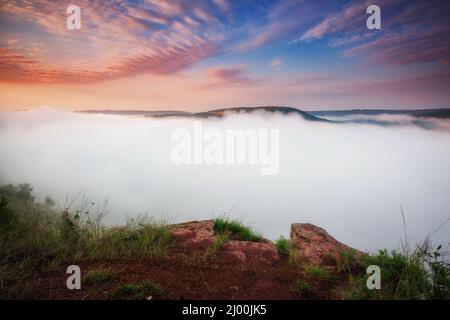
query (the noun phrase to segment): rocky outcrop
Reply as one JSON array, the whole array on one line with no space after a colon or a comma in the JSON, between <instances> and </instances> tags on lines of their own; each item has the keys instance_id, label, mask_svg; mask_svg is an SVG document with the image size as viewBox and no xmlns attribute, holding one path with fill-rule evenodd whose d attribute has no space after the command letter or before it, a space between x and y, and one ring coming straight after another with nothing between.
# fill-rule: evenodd
<instances>
[{"instance_id":1,"label":"rocky outcrop","mask_svg":"<svg viewBox=\"0 0 450 320\"><path fill-rule=\"evenodd\" d=\"M315 264L327 266L335 266L342 252L351 252L354 257L358 259L362 257L363 253L344 244L336 240L323 229L310 224L295 223L291 225L291 247L295 255L302 264ZM265 239L260 242L255 242L235 240L230 240L226 242L220 250L220 256L227 261L238 264L255 263L273 264L280 260L279 254L273 243ZM214 222L210 220L203 221L193 221L170 226L172 236L177 242L182 244L187 251L194 251L199 250L202 252L212 245L217 236L214 232Z\"/></svg>"},{"instance_id":2,"label":"rocky outcrop","mask_svg":"<svg viewBox=\"0 0 450 320\"><path fill-rule=\"evenodd\" d=\"M279 257L277 249L270 241L264 239L260 242L232 240L227 241L221 249L219 254L231 263L237 263L258 262L270 264L278 261ZM212 219L203 221L195 221L173 225L171 227L171 233L173 238L178 242L183 244L187 251L206 250L213 242L218 237L214 232Z\"/></svg>"},{"instance_id":3,"label":"rocky outcrop","mask_svg":"<svg viewBox=\"0 0 450 320\"><path fill-rule=\"evenodd\" d=\"M277 250L273 244L264 242L259 242L241 241L231 240L226 243L223 249L223 256L234 259L238 262L244 263L250 261L255 261L269 264L274 263L279 260L279 255Z\"/></svg>"},{"instance_id":4,"label":"rocky outcrop","mask_svg":"<svg viewBox=\"0 0 450 320\"><path fill-rule=\"evenodd\" d=\"M336 265L341 253L345 252L350 253L357 259L362 257L363 253L344 244L338 241L330 235L323 229L314 225L310 224L295 223L291 225L290 237L292 249L295 250L301 260L307 263L325 265L331 266Z\"/></svg>"},{"instance_id":5,"label":"rocky outcrop","mask_svg":"<svg viewBox=\"0 0 450 320\"><path fill-rule=\"evenodd\" d=\"M184 243L187 248L192 249L206 249L213 241L215 237L213 227L214 224L212 220L206 220L202 221L194 221L173 225L171 227L171 233L173 238L178 241Z\"/></svg>"}]
</instances>

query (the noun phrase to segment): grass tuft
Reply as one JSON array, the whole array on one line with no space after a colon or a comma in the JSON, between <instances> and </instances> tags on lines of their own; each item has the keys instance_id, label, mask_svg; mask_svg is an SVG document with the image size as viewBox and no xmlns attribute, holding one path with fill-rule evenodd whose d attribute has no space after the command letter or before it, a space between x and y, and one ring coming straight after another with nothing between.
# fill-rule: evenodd
<instances>
[{"instance_id":1,"label":"grass tuft","mask_svg":"<svg viewBox=\"0 0 450 320\"><path fill-rule=\"evenodd\" d=\"M84 277L84 283L92 286L104 284L110 282L113 278L115 273L109 268L105 269L101 269L89 271Z\"/></svg>"},{"instance_id":2,"label":"grass tuft","mask_svg":"<svg viewBox=\"0 0 450 320\"><path fill-rule=\"evenodd\" d=\"M286 255L290 255L291 251L291 247L290 240L287 239L282 236L280 238L275 241L275 246L279 252Z\"/></svg>"},{"instance_id":3,"label":"grass tuft","mask_svg":"<svg viewBox=\"0 0 450 320\"><path fill-rule=\"evenodd\" d=\"M250 227L243 225L240 221L236 220L232 220L226 217L222 217L214 219L214 231L217 233L224 233L229 234L231 238L238 240L246 241L259 242L263 239L261 235L253 231Z\"/></svg>"},{"instance_id":4,"label":"grass tuft","mask_svg":"<svg viewBox=\"0 0 450 320\"><path fill-rule=\"evenodd\" d=\"M305 271L308 277L315 280L326 280L330 279L331 275L329 271L318 265L309 265L305 267Z\"/></svg>"}]
</instances>

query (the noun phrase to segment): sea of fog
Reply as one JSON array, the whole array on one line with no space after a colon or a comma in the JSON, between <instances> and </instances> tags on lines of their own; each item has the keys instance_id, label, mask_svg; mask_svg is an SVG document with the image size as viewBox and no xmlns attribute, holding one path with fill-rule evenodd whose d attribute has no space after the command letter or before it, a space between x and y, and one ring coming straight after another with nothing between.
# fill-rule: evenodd
<instances>
[{"instance_id":1,"label":"sea of fog","mask_svg":"<svg viewBox=\"0 0 450 320\"><path fill-rule=\"evenodd\" d=\"M181 128L192 130L194 119L169 118L159 119L106 115L95 115L49 110L37 110L24 112L0 112L0 184L30 182L40 201L49 194L62 209L72 200L88 199L100 204L107 199L109 212L104 221L110 224L121 224L129 217L144 214L177 222L212 218L225 214L249 224L268 238L274 239L281 235L289 236L290 224L295 222L312 223L322 227L339 240L361 250L374 250L382 248L397 248L404 237L401 206L405 214L408 239L413 243L422 240L450 217L450 134L448 122L441 120L435 130L426 130L415 126L403 117L401 125L381 126L362 124L339 124L305 121L301 117L269 114L233 115L220 119L202 120L203 129L214 128L220 131L231 128L279 129L279 173L274 175L260 175L260 165L176 165L171 160L171 151L174 146L171 136L174 131ZM432 243L447 245L450 240L450 222L433 235Z\"/></svg>"}]
</instances>

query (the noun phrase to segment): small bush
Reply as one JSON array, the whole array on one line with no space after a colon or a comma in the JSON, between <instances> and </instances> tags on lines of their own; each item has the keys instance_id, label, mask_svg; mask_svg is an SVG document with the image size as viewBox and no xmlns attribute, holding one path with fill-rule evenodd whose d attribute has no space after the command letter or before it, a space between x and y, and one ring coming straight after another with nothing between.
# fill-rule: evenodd
<instances>
[{"instance_id":1,"label":"small bush","mask_svg":"<svg viewBox=\"0 0 450 320\"><path fill-rule=\"evenodd\" d=\"M28 183L22 183L24 184L19 184L16 186L11 184L0 186L0 194L4 196L13 197L23 200L28 201L34 201L35 197L32 194L33 187Z\"/></svg>"},{"instance_id":2,"label":"small bush","mask_svg":"<svg viewBox=\"0 0 450 320\"><path fill-rule=\"evenodd\" d=\"M122 285L115 290L112 295L112 299L123 299L140 300L144 300L151 296L153 298L154 296L159 297L163 294L161 290L159 285L152 282L148 280L146 280L138 284L126 284Z\"/></svg>"},{"instance_id":3,"label":"small bush","mask_svg":"<svg viewBox=\"0 0 450 320\"><path fill-rule=\"evenodd\" d=\"M366 286L367 275L351 278L350 285L344 294L348 297L356 299L450 299L450 266L445 260L441 258L440 247L433 251L426 245L421 245L411 254L404 252L382 250L375 254L367 256L364 261L364 266L377 265L381 268L381 290L368 290Z\"/></svg>"},{"instance_id":4,"label":"small bush","mask_svg":"<svg viewBox=\"0 0 450 320\"><path fill-rule=\"evenodd\" d=\"M365 266L374 265L378 265L382 271L382 277L383 283L382 287L383 293L393 297L402 298L411 298L418 299L422 298L422 292L427 291L429 285L426 272L421 264L420 260L415 257L407 258L409 257L399 252L393 251L390 253L385 250L381 250L378 254L366 257L365 262Z\"/></svg>"},{"instance_id":5,"label":"small bush","mask_svg":"<svg viewBox=\"0 0 450 320\"><path fill-rule=\"evenodd\" d=\"M218 218L214 220L214 231L217 233L227 233L231 235L229 236L238 240L257 242L262 241L262 237L260 234L256 233L249 227L243 225L240 221L236 220L231 220L228 218Z\"/></svg>"},{"instance_id":6,"label":"small bush","mask_svg":"<svg viewBox=\"0 0 450 320\"><path fill-rule=\"evenodd\" d=\"M291 251L291 247L290 240L287 239L282 236L280 238L275 241L275 246L280 253L287 255L289 255Z\"/></svg>"}]
</instances>

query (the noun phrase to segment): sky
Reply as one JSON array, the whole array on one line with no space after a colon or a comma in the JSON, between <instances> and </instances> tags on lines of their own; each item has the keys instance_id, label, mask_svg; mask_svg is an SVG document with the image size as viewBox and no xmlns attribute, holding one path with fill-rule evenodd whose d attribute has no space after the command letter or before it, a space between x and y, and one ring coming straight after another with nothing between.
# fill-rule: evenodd
<instances>
[{"instance_id":1,"label":"sky","mask_svg":"<svg viewBox=\"0 0 450 320\"><path fill-rule=\"evenodd\" d=\"M144 0L129 1L71 0L42 1L41 0L0 1L0 110L18 110L48 107L72 110L89 109L132 109L202 111L220 107L275 105L291 106L306 110L358 108L450 108L450 56L449 26L450 1L380 0L375 3L381 8L381 30L368 30L366 9L374 1L239 0L182 1ZM69 30L66 25L68 5L78 5L81 9L81 30Z\"/></svg>"}]
</instances>

